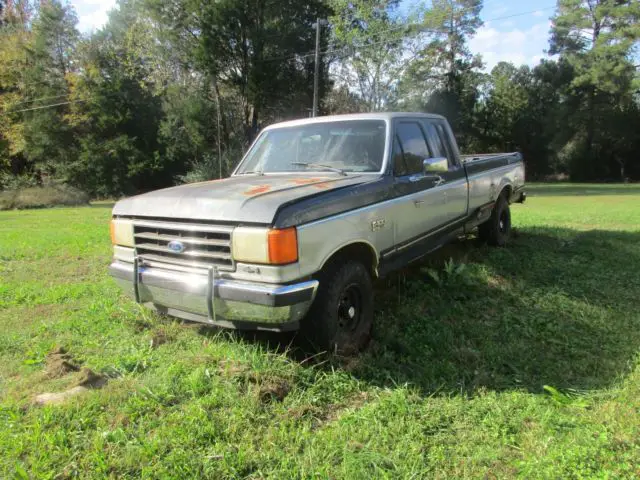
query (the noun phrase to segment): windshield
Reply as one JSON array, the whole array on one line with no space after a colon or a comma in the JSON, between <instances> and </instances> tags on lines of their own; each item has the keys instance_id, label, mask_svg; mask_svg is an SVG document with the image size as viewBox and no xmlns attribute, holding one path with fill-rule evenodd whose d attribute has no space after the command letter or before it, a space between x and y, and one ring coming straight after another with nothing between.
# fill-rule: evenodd
<instances>
[{"instance_id":1,"label":"windshield","mask_svg":"<svg viewBox=\"0 0 640 480\"><path fill-rule=\"evenodd\" d=\"M384 121L374 120L354 120L346 121L320 123L273 129L263 133L248 154L237 173L242 174L257 172L334 171L351 172L379 172L382 168L385 146L386 126Z\"/></svg>"}]
</instances>

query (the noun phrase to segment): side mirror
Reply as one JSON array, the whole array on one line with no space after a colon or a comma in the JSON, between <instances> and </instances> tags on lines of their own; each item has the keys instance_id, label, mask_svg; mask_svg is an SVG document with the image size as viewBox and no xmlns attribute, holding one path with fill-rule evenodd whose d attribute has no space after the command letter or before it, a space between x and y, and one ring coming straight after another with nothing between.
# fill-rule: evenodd
<instances>
[{"instance_id":1,"label":"side mirror","mask_svg":"<svg viewBox=\"0 0 640 480\"><path fill-rule=\"evenodd\" d=\"M434 157L436 158L423 159L423 171L425 175L430 175L442 173L447 172L449 168L448 159L443 157Z\"/></svg>"}]
</instances>

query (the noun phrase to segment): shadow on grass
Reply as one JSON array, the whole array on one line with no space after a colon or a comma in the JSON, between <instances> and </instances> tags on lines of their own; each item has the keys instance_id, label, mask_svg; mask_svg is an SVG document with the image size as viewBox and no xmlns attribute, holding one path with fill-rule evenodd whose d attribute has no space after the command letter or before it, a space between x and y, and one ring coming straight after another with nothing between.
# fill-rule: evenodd
<instances>
[{"instance_id":1,"label":"shadow on grass","mask_svg":"<svg viewBox=\"0 0 640 480\"><path fill-rule=\"evenodd\" d=\"M508 248L496 249L481 245L472 239L446 247L437 254L378 283L376 294L376 317L373 337L369 348L357 358L330 366L343 368L357 378L379 386L411 385L425 395L458 393L469 394L479 388L501 390L518 388L539 393L546 384L562 389L588 390L606 387L626 372L640 345L640 314L637 306L640 286L640 233L537 228L519 231ZM252 342L257 341L273 351L288 352L296 361L309 356L303 349L291 348L292 335L240 333L239 338ZM467 265L460 275L448 277L443 274L443 262L450 258ZM438 285L428 273L429 268L438 271L443 280Z\"/></svg>"},{"instance_id":2,"label":"shadow on grass","mask_svg":"<svg viewBox=\"0 0 640 480\"><path fill-rule=\"evenodd\" d=\"M463 273L437 284L425 273L425 264L414 266L387 280L378 291L376 329L370 349L361 356L353 372L358 377L379 385L410 383L426 394L441 390L447 392L470 392L480 387L498 390L518 388L539 392L545 384L564 389L594 389L608 386L626 372L640 344L640 314L637 307L640 290L640 233L597 231L581 232L565 229L532 229L522 231L507 249L492 249L467 241L452 246L428 262L437 270L444 258L451 257L468 264Z\"/></svg>"},{"instance_id":3,"label":"shadow on grass","mask_svg":"<svg viewBox=\"0 0 640 480\"><path fill-rule=\"evenodd\" d=\"M640 184L567 184L559 183L557 184L531 184L527 185L527 192L531 197L554 196L588 196L611 195L640 195Z\"/></svg>"}]
</instances>

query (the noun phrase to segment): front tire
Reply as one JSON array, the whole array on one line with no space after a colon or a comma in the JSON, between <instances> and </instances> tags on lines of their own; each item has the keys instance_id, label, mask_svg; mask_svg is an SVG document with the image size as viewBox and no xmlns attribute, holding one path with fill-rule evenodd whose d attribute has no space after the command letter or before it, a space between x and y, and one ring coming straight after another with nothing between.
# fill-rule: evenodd
<instances>
[{"instance_id":1,"label":"front tire","mask_svg":"<svg viewBox=\"0 0 640 480\"><path fill-rule=\"evenodd\" d=\"M340 355L352 355L364 348L369 341L373 320L373 285L370 273L362 263L354 261L341 262L336 261L327 266L320 276L320 283L316 298L309 312L301 324L301 332L305 339L311 343L314 349Z\"/></svg>"},{"instance_id":2,"label":"front tire","mask_svg":"<svg viewBox=\"0 0 640 480\"><path fill-rule=\"evenodd\" d=\"M511 235L511 216L509 204L504 195L501 195L495 205L489 220L479 226L479 238L490 245L502 247L507 244Z\"/></svg>"}]
</instances>

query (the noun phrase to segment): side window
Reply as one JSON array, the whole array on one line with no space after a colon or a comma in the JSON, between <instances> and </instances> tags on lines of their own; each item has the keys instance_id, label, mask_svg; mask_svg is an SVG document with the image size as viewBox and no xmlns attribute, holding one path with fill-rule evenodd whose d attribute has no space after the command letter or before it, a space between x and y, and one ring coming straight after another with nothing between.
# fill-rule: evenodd
<instances>
[{"instance_id":1,"label":"side window","mask_svg":"<svg viewBox=\"0 0 640 480\"><path fill-rule=\"evenodd\" d=\"M402 176L407 175L407 169L404 158L403 152L397 135L395 135L394 138L392 160L393 158L394 172L394 176Z\"/></svg>"},{"instance_id":2,"label":"side window","mask_svg":"<svg viewBox=\"0 0 640 480\"><path fill-rule=\"evenodd\" d=\"M431 156L429 152L423 132L418 123L412 122L404 122L397 125L397 135L403 155L405 170L404 175L410 175L422 172L423 168L423 161Z\"/></svg>"},{"instance_id":3,"label":"side window","mask_svg":"<svg viewBox=\"0 0 640 480\"><path fill-rule=\"evenodd\" d=\"M434 157L448 157L443 141L438 132L434 124L430 122L431 123L427 123L426 127L428 135L433 151Z\"/></svg>"},{"instance_id":4,"label":"side window","mask_svg":"<svg viewBox=\"0 0 640 480\"><path fill-rule=\"evenodd\" d=\"M446 150L446 156L449 161L449 167L451 168L456 166L456 159L453 151L451 147L450 139L444 127L440 122L436 126L437 131L442 143L443 143Z\"/></svg>"}]
</instances>

